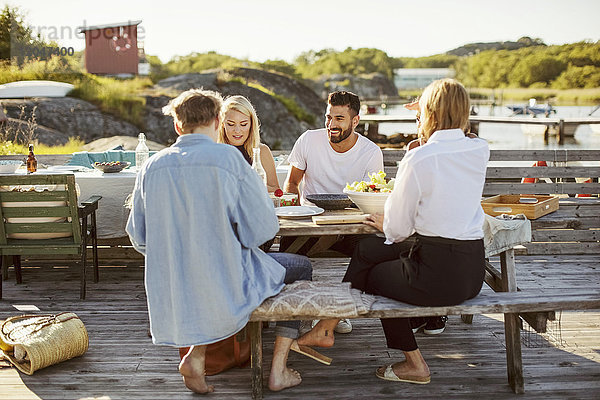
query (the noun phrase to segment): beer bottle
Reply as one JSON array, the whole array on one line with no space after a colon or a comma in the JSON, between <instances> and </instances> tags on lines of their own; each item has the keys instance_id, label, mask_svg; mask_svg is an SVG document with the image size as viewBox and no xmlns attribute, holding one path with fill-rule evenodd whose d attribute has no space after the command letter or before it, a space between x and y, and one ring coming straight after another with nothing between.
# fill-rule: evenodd
<instances>
[{"instance_id":1,"label":"beer bottle","mask_svg":"<svg viewBox=\"0 0 600 400\"><path fill-rule=\"evenodd\" d=\"M32 173L37 171L37 160L34 154L33 149L33 144L29 144L29 153L26 164L27 166L27 173Z\"/></svg>"}]
</instances>

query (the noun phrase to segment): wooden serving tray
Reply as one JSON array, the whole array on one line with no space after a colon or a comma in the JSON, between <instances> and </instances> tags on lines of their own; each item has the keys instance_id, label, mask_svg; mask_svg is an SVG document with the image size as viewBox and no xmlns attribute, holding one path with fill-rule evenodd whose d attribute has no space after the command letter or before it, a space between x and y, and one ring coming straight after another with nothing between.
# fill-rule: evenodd
<instances>
[{"instance_id":1,"label":"wooden serving tray","mask_svg":"<svg viewBox=\"0 0 600 400\"><path fill-rule=\"evenodd\" d=\"M333 224L358 223L360 223L366 219L367 214L346 214L344 215L337 215L315 216L312 217L313 222L318 225Z\"/></svg>"},{"instance_id":2,"label":"wooden serving tray","mask_svg":"<svg viewBox=\"0 0 600 400\"><path fill-rule=\"evenodd\" d=\"M503 214L511 214L509 215L523 214L529 219L536 219L559 209L559 198L554 196L532 195L498 195L482 200L481 204L485 213L492 216L497 216Z\"/></svg>"}]
</instances>

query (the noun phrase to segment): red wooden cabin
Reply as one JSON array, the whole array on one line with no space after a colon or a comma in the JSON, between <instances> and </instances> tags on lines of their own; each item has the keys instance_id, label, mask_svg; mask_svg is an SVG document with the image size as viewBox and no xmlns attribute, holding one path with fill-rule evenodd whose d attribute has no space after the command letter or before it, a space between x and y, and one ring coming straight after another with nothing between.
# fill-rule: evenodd
<instances>
[{"instance_id":1,"label":"red wooden cabin","mask_svg":"<svg viewBox=\"0 0 600 400\"><path fill-rule=\"evenodd\" d=\"M105 75L137 75L139 62L137 25L141 24L141 20L120 23L83 27L79 30L85 34L86 47L85 48L85 64L86 70L90 73Z\"/></svg>"}]
</instances>

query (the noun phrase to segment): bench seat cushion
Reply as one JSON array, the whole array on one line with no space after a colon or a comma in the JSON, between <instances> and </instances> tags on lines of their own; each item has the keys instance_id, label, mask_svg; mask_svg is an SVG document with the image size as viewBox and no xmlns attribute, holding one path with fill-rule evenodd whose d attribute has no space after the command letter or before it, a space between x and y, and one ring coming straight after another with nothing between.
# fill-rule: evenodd
<instances>
[{"instance_id":1,"label":"bench seat cushion","mask_svg":"<svg viewBox=\"0 0 600 400\"><path fill-rule=\"evenodd\" d=\"M350 283L330 283L306 281L299 281L286 285L278 295L267 299L252 314L253 319L276 320L281 317L307 316L335 318L337 316L345 318L357 317L368 313L375 300L375 296L362 293L358 290L350 288Z\"/></svg>"}]
</instances>

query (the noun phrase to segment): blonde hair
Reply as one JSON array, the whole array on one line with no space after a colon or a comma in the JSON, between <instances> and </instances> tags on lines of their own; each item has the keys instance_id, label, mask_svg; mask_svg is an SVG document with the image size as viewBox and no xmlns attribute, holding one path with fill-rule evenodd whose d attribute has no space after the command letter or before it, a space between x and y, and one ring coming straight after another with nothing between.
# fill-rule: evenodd
<instances>
[{"instance_id":1,"label":"blonde hair","mask_svg":"<svg viewBox=\"0 0 600 400\"><path fill-rule=\"evenodd\" d=\"M191 89L182 93L178 96L170 101L162 110L165 115L171 115L184 133L188 133L200 126L207 126L216 118L221 116L221 111L223 99L219 93L212 91L200 89Z\"/></svg>"},{"instance_id":2,"label":"blonde hair","mask_svg":"<svg viewBox=\"0 0 600 400\"><path fill-rule=\"evenodd\" d=\"M421 114L420 118L421 122L419 129L419 136L427 141L432 134L439 130L460 128L466 133L469 128L469 117L470 103L468 93L462 84L456 80L452 79L441 79L433 82L426 87L423 92L419 101Z\"/></svg>"},{"instance_id":3,"label":"blonde hair","mask_svg":"<svg viewBox=\"0 0 600 400\"><path fill-rule=\"evenodd\" d=\"M239 112L250 118L250 126L249 135L243 145L244 149L252 159L253 153L253 148L259 146L260 142L260 124L255 109L251 103L246 97L239 95L227 97L223 104L222 111L223 117L229 110L234 110ZM221 143L230 144L227 138L225 130L225 117L219 127L217 143Z\"/></svg>"}]
</instances>

